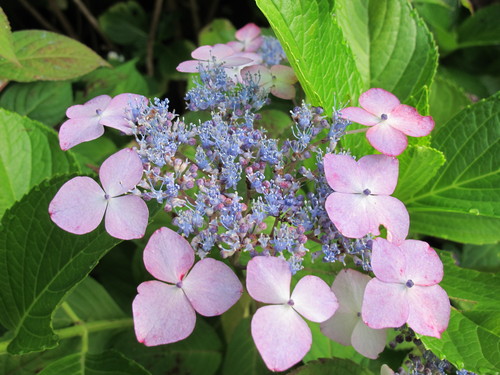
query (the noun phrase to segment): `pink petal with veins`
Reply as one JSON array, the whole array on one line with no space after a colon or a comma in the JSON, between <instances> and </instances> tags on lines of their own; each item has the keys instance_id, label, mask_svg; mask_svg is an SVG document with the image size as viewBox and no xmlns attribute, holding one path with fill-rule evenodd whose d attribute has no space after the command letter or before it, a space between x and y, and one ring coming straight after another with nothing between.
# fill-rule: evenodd
<instances>
[{"instance_id":1,"label":"pink petal with veins","mask_svg":"<svg viewBox=\"0 0 500 375\"><path fill-rule=\"evenodd\" d=\"M402 249L398 246L382 238L378 237L373 240L371 264L375 276L381 281L389 283L399 283L404 284L408 279L406 276L406 269L407 265L406 258Z\"/></svg>"},{"instance_id":2,"label":"pink petal with veins","mask_svg":"<svg viewBox=\"0 0 500 375\"><path fill-rule=\"evenodd\" d=\"M49 213L53 222L66 231L76 234L83 234L88 233L96 229L102 220L107 204L104 191L101 188L94 180L88 177L75 177L67 182L62 186L49 204Z\"/></svg>"},{"instance_id":3,"label":"pink petal with veins","mask_svg":"<svg viewBox=\"0 0 500 375\"><path fill-rule=\"evenodd\" d=\"M365 110L361 108L357 107L348 107L341 110L341 117L348 120L352 122L358 123L367 126L372 126L378 124L381 120L380 118Z\"/></svg>"},{"instance_id":4,"label":"pink petal with veins","mask_svg":"<svg viewBox=\"0 0 500 375\"><path fill-rule=\"evenodd\" d=\"M176 68L176 70L180 72L191 73L198 73L200 64L204 66L208 63L197 60L189 60L187 61L181 62Z\"/></svg>"},{"instance_id":5,"label":"pink petal with veins","mask_svg":"<svg viewBox=\"0 0 500 375\"><path fill-rule=\"evenodd\" d=\"M111 236L125 240L135 239L143 237L148 223L149 213L148 207L142 198L132 195L126 195L122 196L110 198L105 216L105 224L106 230Z\"/></svg>"},{"instance_id":6,"label":"pink petal with veins","mask_svg":"<svg viewBox=\"0 0 500 375\"><path fill-rule=\"evenodd\" d=\"M410 220L408 212L404 204L396 198L389 196L380 195L371 197L373 204L367 207L368 215L373 215L377 221L387 229L387 240L395 244L399 245L406 239L409 230Z\"/></svg>"},{"instance_id":7,"label":"pink petal with veins","mask_svg":"<svg viewBox=\"0 0 500 375\"><path fill-rule=\"evenodd\" d=\"M175 284L183 279L186 274L193 265L194 261L194 251L186 239L170 229L163 227L153 233L146 246L143 254L145 266L149 273L158 279Z\"/></svg>"},{"instance_id":8,"label":"pink petal with veins","mask_svg":"<svg viewBox=\"0 0 500 375\"><path fill-rule=\"evenodd\" d=\"M103 125L117 129L128 135L132 134L131 126L129 120L131 119L130 114L131 108L141 103L145 105L148 101L145 96L127 93L117 95L113 98L104 112L103 112L100 123Z\"/></svg>"},{"instance_id":9,"label":"pink petal with veins","mask_svg":"<svg viewBox=\"0 0 500 375\"><path fill-rule=\"evenodd\" d=\"M359 102L361 107L370 113L380 118L382 114L388 114L392 112L396 107L400 105L400 101L396 96L389 92L383 89L377 88L372 88L360 95Z\"/></svg>"},{"instance_id":10,"label":"pink petal with veins","mask_svg":"<svg viewBox=\"0 0 500 375\"><path fill-rule=\"evenodd\" d=\"M292 307L299 313L306 318L311 321L320 323L328 319L334 314L338 307L338 303L335 295L327 284L317 276L307 275L300 279L292 292L291 299L294 303Z\"/></svg>"},{"instance_id":11,"label":"pink petal with veins","mask_svg":"<svg viewBox=\"0 0 500 375\"><path fill-rule=\"evenodd\" d=\"M335 294L338 300L339 308L335 315L337 315L340 311L349 312L355 315L361 311L362 302L365 288L367 284L371 279L368 275L362 273L351 269L342 269L336 277L331 287L332 290Z\"/></svg>"},{"instance_id":12,"label":"pink petal with veins","mask_svg":"<svg viewBox=\"0 0 500 375\"><path fill-rule=\"evenodd\" d=\"M408 136L417 137L427 136L434 129L434 122L431 116L421 116L414 107L404 105L400 105L392 111L385 122Z\"/></svg>"},{"instance_id":13,"label":"pink petal with veins","mask_svg":"<svg viewBox=\"0 0 500 375\"><path fill-rule=\"evenodd\" d=\"M322 333L329 338L334 341L346 346L351 346L351 338L353 331L357 324L362 320L351 312L344 312L340 311L341 307L339 309L331 318L326 321L321 323L320 328Z\"/></svg>"},{"instance_id":14,"label":"pink petal with veins","mask_svg":"<svg viewBox=\"0 0 500 375\"><path fill-rule=\"evenodd\" d=\"M386 283L374 278L366 286L362 308L362 319L370 328L377 329L402 326L408 320L409 312L408 300L406 296L407 287L402 284Z\"/></svg>"},{"instance_id":15,"label":"pink petal with veins","mask_svg":"<svg viewBox=\"0 0 500 375\"><path fill-rule=\"evenodd\" d=\"M126 148L117 152L106 159L102 164L99 171L100 180L103 187L106 192L111 198L126 193L132 189L138 184L142 177L143 171L142 161L136 151L130 148Z\"/></svg>"},{"instance_id":16,"label":"pink petal with veins","mask_svg":"<svg viewBox=\"0 0 500 375\"><path fill-rule=\"evenodd\" d=\"M72 118L77 118L88 117L99 116L99 114L105 110L111 101L111 97L107 95L100 95L88 101L82 105L76 105L69 107L66 111L66 116L71 119Z\"/></svg>"},{"instance_id":17,"label":"pink petal with veins","mask_svg":"<svg viewBox=\"0 0 500 375\"><path fill-rule=\"evenodd\" d=\"M384 155L367 155L358 160L359 175L363 185L363 188L368 188L372 194L379 195L389 195L393 193L396 187L398 181L399 167L399 163L398 159Z\"/></svg>"},{"instance_id":18,"label":"pink petal with veins","mask_svg":"<svg viewBox=\"0 0 500 375\"><path fill-rule=\"evenodd\" d=\"M182 290L176 286L167 284L157 281L148 281L139 285L138 290L138 294L133 301L132 306L134 321L134 327L136 335L138 341L143 343L147 346L161 345L176 342L184 339L190 335L195 328L196 315L194 310Z\"/></svg>"},{"instance_id":19,"label":"pink petal with veins","mask_svg":"<svg viewBox=\"0 0 500 375\"><path fill-rule=\"evenodd\" d=\"M405 277L412 280L416 285L427 286L438 284L443 279L443 265L437 253L424 241L412 240L406 240L399 246L406 260L406 272Z\"/></svg>"},{"instance_id":20,"label":"pink petal with veins","mask_svg":"<svg viewBox=\"0 0 500 375\"><path fill-rule=\"evenodd\" d=\"M409 316L407 320L408 325L417 333L423 335L441 338L441 334L448 326L451 308L448 296L445 290L438 285L428 286L421 286L415 285L408 289L407 298L409 305Z\"/></svg>"},{"instance_id":21,"label":"pink petal with veins","mask_svg":"<svg viewBox=\"0 0 500 375\"><path fill-rule=\"evenodd\" d=\"M370 144L378 151L386 155L393 156L398 156L406 149L408 142L406 135L385 122L379 124L372 127L367 131L366 136Z\"/></svg>"},{"instance_id":22,"label":"pink petal with veins","mask_svg":"<svg viewBox=\"0 0 500 375\"><path fill-rule=\"evenodd\" d=\"M246 280L246 285L248 292L253 299L265 303L287 303L290 298L290 294L291 272L288 263L284 260L279 258L267 256L256 256L248 262Z\"/></svg>"},{"instance_id":23,"label":"pink petal with veins","mask_svg":"<svg viewBox=\"0 0 500 375\"><path fill-rule=\"evenodd\" d=\"M362 193L364 189L364 186L360 176L357 163L352 156L347 155L325 154L323 161L325 174L327 181L331 188L340 193Z\"/></svg>"},{"instance_id":24,"label":"pink petal with veins","mask_svg":"<svg viewBox=\"0 0 500 375\"><path fill-rule=\"evenodd\" d=\"M61 149L65 151L83 142L91 141L100 137L104 132L104 127L99 123L99 119L98 115L93 117L86 117L72 118L65 121L61 126L59 132L59 142Z\"/></svg>"},{"instance_id":25,"label":"pink petal with veins","mask_svg":"<svg viewBox=\"0 0 500 375\"><path fill-rule=\"evenodd\" d=\"M310 349L312 342L312 334L306 322L288 305L274 305L272 306L265 306L258 309L252 318L251 327L252 336L259 352L268 368L272 371L284 371L300 361L307 353Z\"/></svg>"},{"instance_id":26,"label":"pink petal with veins","mask_svg":"<svg viewBox=\"0 0 500 375\"><path fill-rule=\"evenodd\" d=\"M237 302L241 296L243 288L238 278L232 270L232 269L222 262L209 258L205 258L195 264L193 268L185 278L182 287L187 297L196 311L200 314L206 316L212 316L221 315Z\"/></svg>"},{"instance_id":27,"label":"pink petal with veins","mask_svg":"<svg viewBox=\"0 0 500 375\"><path fill-rule=\"evenodd\" d=\"M257 25L253 23L248 24L236 31L235 35L238 40L243 41L255 39L257 37L261 34L261 30Z\"/></svg>"}]
</instances>

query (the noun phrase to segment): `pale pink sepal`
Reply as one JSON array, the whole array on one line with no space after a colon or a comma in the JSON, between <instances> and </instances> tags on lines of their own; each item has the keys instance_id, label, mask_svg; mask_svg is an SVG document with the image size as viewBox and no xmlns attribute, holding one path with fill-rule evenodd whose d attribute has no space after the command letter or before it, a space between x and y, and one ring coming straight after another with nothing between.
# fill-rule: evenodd
<instances>
[{"instance_id":1,"label":"pale pink sepal","mask_svg":"<svg viewBox=\"0 0 500 375\"><path fill-rule=\"evenodd\" d=\"M308 320L319 323L328 319L334 314L338 307L338 303L335 295L324 281L318 277L310 275L307 275L300 279L292 292L291 299L293 302L293 308Z\"/></svg>"},{"instance_id":2,"label":"pale pink sepal","mask_svg":"<svg viewBox=\"0 0 500 375\"><path fill-rule=\"evenodd\" d=\"M374 278L366 286L362 308L362 317L365 323L371 328L377 329L393 327L399 327L406 323L409 315L409 308L406 296L406 288L404 284L386 283Z\"/></svg>"},{"instance_id":3,"label":"pale pink sepal","mask_svg":"<svg viewBox=\"0 0 500 375\"><path fill-rule=\"evenodd\" d=\"M399 246L406 261L406 278L411 280L416 284L422 286L428 286L437 284L442 281L443 275L444 277L443 265L436 251L429 246L426 242L415 240L406 240Z\"/></svg>"},{"instance_id":4,"label":"pale pink sepal","mask_svg":"<svg viewBox=\"0 0 500 375\"><path fill-rule=\"evenodd\" d=\"M169 228L163 227L154 232L150 238L143 252L143 257L145 266L149 273L157 279L175 284L183 279L186 274L193 265L194 261L194 251L186 239Z\"/></svg>"},{"instance_id":5,"label":"pale pink sepal","mask_svg":"<svg viewBox=\"0 0 500 375\"><path fill-rule=\"evenodd\" d=\"M182 340L191 334L195 326L196 317L195 312L182 290L174 285L170 285L157 281L148 281L139 285L138 290L138 294L133 301L132 306L134 321L134 328L136 335L138 341L143 343L147 346L161 345L176 342Z\"/></svg>"},{"instance_id":6,"label":"pale pink sepal","mask_svg":"<svg viewBox=\"0 0 500 375\"><path fill-rule=\"evenodd\" d=\"M246 286L249 294L254 299L261 302L279 304L287 303L290 297L290 292L291 272L288 263L282 259L269 256L257 256L250 261L247 266Z\"/></svg>"},{"instance_id":7,"label":"pale pink sepal","mask_svg":"<svg viewBox=\"0 0 500 375\"><path fill-rule=\"evenodd\" d=\"M102 164L99 170L99 177L102 185L107 194L113 197L124 194L132 189L138 184L142 177L143 173L143 165L141 160L136 151L130 148L126 148L117 152L106 159Z\"/></svg>"},{"instance_id":8,"label":"pale pink sepal","mask_svg":"<svg viewBox=\"0 0 500 375\"><path fill-rule=\"evenodd\" d=\"M209 258L205 258L195 264L193 268L186 277L182 287L187 297L196 311L200 314L206 316L212 316L221 315L237 302L241 296L243 291L242 285L235 273L225 263Z\"/></svg>"},{"instance_id":9,"label":"pale pink sepal","mask_svg":"<svg viewBox=\"0 0 500 375\"><path fill-rule=\"evenodd\" d=\"M370 359L376 359L380 353L384 350L387 336L387 330L383 329L373 329L367 326L362 320L358 320L358 321L352 332L351 341L353 347L357 352Z\"/></svg>"},{"instance_id":10,"label":"pale pink sepal","mask_svg":"<svg viewBox=\"0 0 500 375\"><path fill-rule=\"evenodd\" d=\"M398 156L405 150L408 144L407 136L402 132L386 123L381 123L367 130L366 136L370 144L378 151L389 156Z\"/></svg>"},{"instance_id":11,"label":"pale pink sepal","mask_svg":"<svg viewBox=\"0 0 500 375\"><path fill-rule=\"evenodd\" d=\"M259 352L268 368L273 371L284 371L300 361L310 349L312 342L312 334L306 322L296 313L290 305L279 305L265 306L258 309L252 318L251 327L252 336Z\"/></svg>"},{"instance_id":12,"label":"pale pink sepal","mask_svg":"<svg viewBox=\"0 0 500 375\"><path fill-rule=\"evenodd\" d=\"M373 271L378 279L387 283L400 283L404 284L409 279L405 278L407 264L405 255L400 247L383 238L378 237L373 240L372 245L372 253L371 264ZM390 263L386 259L391 259Z\"/></svg>"},{"instance_id":13,"label":"pale pink sepal","mask_svg":"<svg viewBox=\"0 0 500 375\"><path fill-rule=\"evenodd\" d=\"M387 114L390 113L400 105L399 99L393 94L383 89L377 88L372 88L360 95L359 102L362 107L369 112L379 117L383 114Z\"/></svg>"},{"instance_id":14,"label":"pale pink sepal","mask_svg":"<svg viewBox=\"0 0 500 375\"><path fill-rule=\"evenodd\" d=\"M105 215L105 227L107 232L113 237L128 240L142 238L144 235L148 224L149 212L148 208L144 200L138 196L130 195L122 195L124 196L114 197L109 200Z\"/></svg>"},{"instance_id":15,"label":"pale pink sepal","mask_svg":"<svg viewBox=\"0 0 500 375\"><path fill-rule=\"evenodd\" d=\"M59 190L52 200L49 206L49 214L53 222L63 229L71 233L78 234L83 234L88 233L97 228L103 217L107 204L105 197L105 193L99 185L92 179L88 177L75 177L64 184Z\"/></svg>"},{"instance_id":16,"label":"pale pink sepal","mask_svg":"<svg viewBox=\"0 0 500 375\"><path fill-rule=\"evenodd\" d=\"M65 151L81 143L93 140L98 138L104 134L104 127L99 122L99 117L97 116L86 118L85 117L79 118L72 118L65 121L61 126L59 130L59 144L61 149Z\"/></svg>"},{"instance_id":17,"label":"pale pink sepal","mask_svg":"<svg viewBox=\"0 0 500 375\"><path fill-rule=\"evenodd\" d=\"M391 116L385 121L408 136L417 137L427 136L433 129L435 125L432 116L421 116L415 108L407 105L401 105L391 112Z\"/></svg>"},{"instance_id":18,"label":"pale pink sepal","mask_svg":"<svg viewBox=\"0 0 500 375\"><path fill-rule=\"evenodd\" d=\"M128 135L132 135L132 130L130 122L132 119L130 109L133 107L138 107L141 105L146 105L148 101L146 97L140 95L128 93L124 93L116 96L112 99L102 116L100 123L103 125L117 129Z\"/></svg>"},{"instance_id":19,"label":"pale pink sepal","mask_svg":"<svg viewBox=\"0 0 500 375\"><path fill-rule=\"evenodd\" d=\"M394 191L398 182L399 168L399 163L398 159L384 155L366 155L358 160L357 163L362 184L364 184L364 188L369 188L372 195L391 195Z\"/></svg>"},{"instance_id":20,"label":"pale pink sepal","mask_svg":"<svg viewBox=\"0 0 500 375\"><path fill-rule=\"evenodd\" d=\"M407 324L417 333L423 335L441 338L441 333L445 331L448 326L451 308L448 296L445 290L438 285L426 286L422 286L414 285L408 293L408 301L410 308Z\"/></svg>"},{"instance_id":21,"label":"pale pink sepal","mask_svg":"<svg viewBox=\"0 0 500 375\"><path fill-rule=\"evenodd\" d=\"M97 116L104 111L112 100L110 96L106 95L101 95L92 99L81 105L76 105L69 107L66 111L66 116L71 119L72 118L86 118L90 117Z\"/></svg>"},{"instance_id":22,"label":"pale pink sepal","mask_svg":"<svg viewBox=\"0 0 500 375\"><path fill-rule=\"evenodd\" d=\"M261 45L263 41L262 37L260 35L262 30L258 26L253 23L249 23L237 31L235 35L237 39L241 42L241 50L248 52L256 52Z\"/></svg>"},{"instance_id":23,"label":"pale pink sepal","mask_svg":"<svg viewBox=\"0 0 500 375\"><path fill-rule=\"evenodd\" d=\"M325 155L323 161L325 176L329 185L334 191L342 193L362 193L364 189L357 162L351 155L333 154L330 153Z\"/></svg>"},{"instance_id":24,"label":"pale pink sepal","mask_svg":"<svg viewBox=\"0 0 500 375\"><path fill-rule=\"evenodd\" d=\"M385 364L381 366L380 375L394 375L394 371L388 366Z\"/></svg>"},{"instance_id":25,"label":"pale pink sepal","mask_svg":"<svg viewBox=\"0 0 500 375\"><path fill-rule=\"evenodd\" d=\"M377 124L381 121L380 118L365 110L361 108L357 107L348 107L341 110L341 116L346 119L352 122L358 123L367 126L372 126Z\"/></svg>"}]
</instances>

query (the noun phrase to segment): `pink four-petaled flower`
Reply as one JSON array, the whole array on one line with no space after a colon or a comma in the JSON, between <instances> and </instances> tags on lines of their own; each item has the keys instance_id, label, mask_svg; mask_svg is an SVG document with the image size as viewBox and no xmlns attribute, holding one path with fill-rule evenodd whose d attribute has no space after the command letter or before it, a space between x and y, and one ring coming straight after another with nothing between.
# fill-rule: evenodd
<instances>
[{"instance_id":1,"label":"pink four-petaled flower","mask_svg":"<svg viewBox=\"0 0 500 375\"><path fill-rule=\"evenodd\" d=\"M367 155L356 161L349 155L326 154L324 158L324 168L327 181L334 191L326 200L325 207L330 218L342 235L352 238L360 238L368 234L380 235L379 226L384 225L387 230L387 238L394 243L400 243L407 237L409 226L409 215L403 203L397 199L390 196L394 191L397 183L399 163L397 159L384 155Z\"/></svg>"},{"instance_id":2,"label":"pink four-petaled flower","mask_svg":"<svg viewBox=\"0 0 500 375\"><path fill-rule=\"evenodd\" d=\"M315 276L308 275L299 280L292 294L290 296L291 271L288 263L284 259L273 257L257 256L250 261L247 266L246 286L249 294L255 300L273 305L261 307L255 313L252 319L251 326L252 336L259 352L268 368L274 371L284 371L301 360L310 349L312 341L312 334L306 322L302 319L301 315L314 322L323 322L333 315L338 306L335 295L324 281Z\"/></svg>"},{"instance_id":3,"label":"pink four-petaled flower","mask_svg":"<svg viewBox=\"0 0 500 375\"><path fill-rule=\"evenodd\" d=\"M376 277L367 284L362 307L362 317L366 324L374 329L393 327L399 327L406 323L418 334L440 338L443 331L447 328L450 315L450 303L446 291L437 284L443 279L443 266L437 254L426 242L415 240L407 240L398 246L382 238L378 238L373 241L371 264Z\"/></svg>"},{"instance_id":4,"label":"pink four-petaled flower","mask_svg":"<svg viewBox=\"0 0 500 375\"><path fill-rule=\"evenodd\" d=\"M104 126L115 128L128 135L132 134L130 125L131 113L131 106L137 106L147 103L147 98L141 95L125 93L118 95L113 98L107 95L101 95L92 99L81 105L75 105L68 108L65 115L69 118L62 124L59 133L59 139L61 150L67 150L78 144L98 138L104 133Z\"/></svg>"},{"instance_id":5,"label":"pink four-petaled flower","mask_svg":"<svg viewBox=\"0 0 500 375\"><path fill-rule=\"evenodd\" d=\"M138 288L138 294L132 303L135 332L138 340L148 346L166 344L182 340L190 335L195 327L196 317L196 312L205 316L214 316L222 314L238 301L242 293L242 285L232 270L223 262L208 258L201 260L194 265L194 251L185 238L164 226L155 232L148 242L143 254L145 267L157 280L143 282Z\"/></svg>"},{"instance_id":6,"label":"pink four-petaled flower","mask_svg":"<svg viewBox=\"0 0 500 375\"><path fill-rule=\"evenodd\" d=\"M344 345L352 345L356 351L368 358L375 359L384 349L386 341L386 329L373 329L367 326L361 319L361 309L366 286L371 279L369 276L351 269L343 269L336 277L331 288L338 300L339 308L331 318L321 324L321 332L334 341Z\"/></svg>"},{"instance_id":7,"label":"pink four-petaled flower","mask_svg":"<svg viewBox=\"0 0 500 375\"><path fill-rule=\"evenodd\" d=\"M370 144L381 153L392 156L396 156L402 153L406 148L408 143L407 136L420 137L428 135L434 127L434 122L431 116L423 116L419 114L415 108L400 103L399 99L391 93L385 90L378 88L372 88L362 94L359 99L359 103L362 108L356 107L349 107L342 110L342 117L351 121L371 127L367 132L366 136Z\"/></svg>"},{"instance_id":8,"label":"pink four-petaled flower","mask_svg":"<svg viewBox=\"0 0 500 375\"><path fill-rule=\"evenodd\" d=\"M254 65L243 68L241 72L243 78L247 73L257 76L258 84L266 90L271 92L275 96L286 100L294 98L296 91L294 85L297 81L297 78L292 68L284 65L275 65L269 68L262 65Z\"/></svg>"},{"instance_id":9,"label":"pink four-petaled flower","mask_svg":"<svg viewBox=\"0 0 500 375\"><path fill-rule=\"evenodd\" d=\"M99 176L103 189L91 177L76 177L67 182L62 186L49 205L49 213L52 219L58 226L67 231L76 234L84 234L96 229L105 215L105 229L111 236L125 240L143 237L147 226L149 213L146 203L139 196L126 194L138 184L142 177L143 171L143 165L136 151L128 147L112 155L102 163L99 172Z\"/></svg>"},{"instance_id":10,"label":"pink four-petaled flower","mask_svg":"<svg viewBox=\"0 0 500 375\"><path fill-rule=\"evenodd\" d=\"M261 35L261 31L259 27L253 23L249 23L237 31L235 34L237 41L231 41L226 44L235 50L235 51L254 52L258 50L262 43L263 39Z\"/></svg>"}]
</instances>

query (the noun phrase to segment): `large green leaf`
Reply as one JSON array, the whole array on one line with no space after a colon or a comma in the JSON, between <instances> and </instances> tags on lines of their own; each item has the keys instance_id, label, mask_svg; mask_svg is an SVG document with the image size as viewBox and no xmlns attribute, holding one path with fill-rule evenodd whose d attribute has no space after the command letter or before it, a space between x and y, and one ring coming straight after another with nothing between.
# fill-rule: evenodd
<instances>
[{"instance_id":1,"label":"large green leaf","mask_svg":"<svg viewBox=\"0 0 500 375\"><path fill-rule=\"evenodd\" d=\"M361 89L361 82L352 53L347 44L338 23L338 19L329 0L299 0L295 1L281 0L256 0L257 4L268 20L285 51L289 61L295 72L307 96L307 100L313 105L323 107L327 113L331 113L332 107L357 98Z\"/></svg>"},{"instance_id":2,"label":"large green leaf","mask_svg":"<svg viewBox=\"0 0 500 375\"><path fill-rule=\"evenodd\" d=\"M409 199L405 201L411 217L411 231L418 233L449 239L460 242L476 244L493 243L500 240L500 165L500 151L499 147L500 131L500 95L496 95L488 99L483 100L463 110L435 132L432 137L432 147L442 151L447 161L433 180Z\"/></svg>"},{"instance_id":3,"label":"large green leaf","mask_svg":"<svg viewBox=\"0 0 500 375\"><path fill-rule=\"evenodd\" d=\"M107 66L107 62L90 49L77 41L62 35L47 31L33 30L25 30L12 33L13 43L17 59L21 65L0 57L0 78L24 82L43 80L65 80L81 76L100 66Z\"/></svg>"},{"instance_id":4,"label":"large green leaf","mask_svg":"<svg viewBox=\"0 0 500 375\"><path fill-rule=\"evenodd\" d=\"M58 339L51 328L51 317L55 309L68 291L84 279L103 255L120 241L109 236L102 226L90 234L78 236L61 230L51 221L48 212L48 205L62 184L68 180L68 176L61 176L45 182L36 187L19 202L14 205L3 217L0 234L0 310L0 323L12 332L13 337L8 347L9 353L19 354L51 348L57 345Z\"/></svg>"},{"instance_id":5,"label":"large green leaf","mask_svg":"<svg viewBox=\"0 0 500 375\"><path fill-rule=\"evenodd\" d=\"M64 152L60 150L56 133L44 125L17 114L0 108L0 192L0 215L16 201L44 179L57 174L76 172L78 168L72 152Z\"/></svg>"},{"instance_id":6,"label":"large green leaf","mask_svg":"<svg viewBox=\"0 0 500 375\"><path fill-rule=\"evenodd\" d=\"M68 80L64 82L44 82L22 83L14 83L8 86L0 98L0 106L6 109L31 118L52 127L60 123L65 116L66 109L73 104L73 94L71 84Z\"/></svg>"},{"instance_id":7,"label":"large green leaf","mask_svg":"<svg viewBox=\"0 0 500 375\"><path fill-rule=\"evenodd\" d=\"M236 40L235 36L236 30L232 23L226 19L214 19L211 23L205 26L200 32L198 36L198 45L213 45L219 43L225 43Z\"/></svg>"},{"instance_id":8,"label":"large green leaf","mask_svg":"<svg viewBox=\"0 0 500 375\"><path fill-rule=\"evenodd\" d=\"M196 326L193 332L187 339L171 344L154 347L147 347L142 344L137 342L133 333L127 332L117 335L114 341L116 349L138 362L154 375L159 375L175 373L183 374L212 375L216 374L222 362L222 343L214 328L204 321L201 316L197 316Z\"/></svg>"},{"instance_id":9,"label":"large green leaf","mask_svg":"<svg viewBox=\"0 0 500 375\"><path fill-rule=\"evenodd\" d=\"M137 363L125 357L121 354L115 351L107 351L99 354L87 354L83 361L79 354L70 355L52 363L39 373L39 375L124 375L148 375L150 373Z\"/></svg>"},{"instance_id":10,"label":"large green leaf","mask_svg":"<svg viewBox=\"0 0 500 375\"><path fill-rule=\"evenodd\" d=\"M335 7L340 26L355 56L355 61L364 83L364 88L377 87L385 89L396 95L402 102L406 102L412 96L416 96L424 86L430 86L437 67L438 56L436 47L431 34L424 23L406 0L363 0L359 1L341 0L335 0Z\"/></svg>"},{"instance_id":11,"label":"large green leaf","mask_svg":"<svg viewBox=\"0 0 500 375\"><path fill-rule=\"evenodd\" d=\"M236 373L240 375L254 375L267 374L271 373L266 367L253 341L250 328L251 319L248 317L241 320L238 326L237 326L229 343L226 356L224 362L222 374L225 375L231 375Z\"/></svg>"},{"instance_id":12,"label":"large green leaf","mask_svg":"<svg viewBox=\"0 0 500 375\"><path fill-rule=\"evenodd\" d=\"M477 12L463 22L458 29L458 41L459 47L483 46L492 45L498 45L500 42L500 22L498 22L500 15L500 4L492 4L492 5L480 8Z\"/></svg>"},{"instance_id":13,"label":"large green leaf","mask_svg":"<svg viewBox=\"0 0 500 375\"><path fill-rule=\"evenodd\" d=\"M13 44L12 37L11 28L8 20L2 8L0 6L0 56L13 63L19 64L16 57Z\"/></svg>"},{"instance_id":14,"label":"large green leaf","mask_svg":"<svg viewBox=\"0 0 500 375\"><path fill-rule=\"evenodd\" d=\"M147 44L148 32L148 17L144 10L138 2L134 1L127 1L125 2L119 2L112 6L99 16L98 20L101 27L107 36L115 43L123 45L134 45L145 50Z\"/></svg>"},{"instance_id":15,"label":"large green leaf","mask_svg":"<svg viewBox=\"0 0 500 375\"><path fill-rule=\"evenodd\" d=\"M495 274L487 273L461 268L455 265L451 256L447 253L441 251L440 255L444 265L444 278L440 285L446 290L449 296L460 309L452 309L450 321L447 329L442 335L441 339L429 337L421 337L422 343L437 355L448 360L459 368L464 368L479 374L491 374L500 372L500 302L498 298L500 291L500 277Z\"/></svg>"},{"instance_id":16,"label":"large green leaf","mask_svg":"<svg viewBox=\"0 0 500 375\"><path fill-rule=\"evenodd\" d=\"M460 263L463 267L476 269L478 270L495 272L500 271L500 244L481 245L472 245L468 244L463 247Z\"/></svg>"},{"instance_id":17,"label":"large green leaf","mask_svg":"<svg viewBox=\"0 0 500 375\"><path fill-rule=\"evenodd\" d=\"M373 372L347 359L339 359L336 358L332 359L324 359L311 362L289 373L289 375L325 375L338 374L361 375L374 375Z\"/></svg>"}]
</instances>

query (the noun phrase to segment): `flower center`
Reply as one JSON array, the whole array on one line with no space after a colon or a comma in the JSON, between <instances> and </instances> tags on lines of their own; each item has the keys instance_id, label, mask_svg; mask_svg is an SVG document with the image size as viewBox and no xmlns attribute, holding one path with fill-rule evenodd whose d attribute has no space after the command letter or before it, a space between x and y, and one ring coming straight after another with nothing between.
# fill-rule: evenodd
<instances>
[{"instance_id":1,"label":"flower center","mask_svg":"<svg viewBox=\"0 0 500 375\"><path fill-rule=\"evenodd\" d=\"M293 306L294 304L294 302L291 298L287 303L288 305Z\"/></svg>"},{"instance_id":2,"label":"flower center","mask_svg":"<svg viewBox=\"0 0 500 375\"><path fill-rule=\"evenodd\" d=\"M104 198L106 199L104 200L109 200L110 198L109 194L105 193Z\"/></svg>"},{"instance_id":3,"label":"flower center","mask_svg":"<svg viewBox=\"0 0 500 375\"><path fill-rule=\"evenodd\" d=\"M361 312L357 312L356 316L357 314L357 317L361 317Z\"/></svg>"},{"instance_id":4,"label":"flower center","mask_svg":"<svg viewBox=\"0 0 500 375\"><path fill-rule=\"evenodd\" d=\"M382 114L381 117L382 120L387 120L388 119L388 115L386 114Z\"/></svg>"},{"instance_id":5,"label":"flower center","mask_svg":"<svg viewBox=\"0 0 500 375\"><path fill-rule=\"evenodd\" d=\"M182 281L180 281L176 283L176 287L181 288L182 288L182 284L183 285Z\"/></svg>"},{"instance_id":6,"label":"flower center","mask_svg":"<svg viewBox=\"0 0 500 375\"><path fill-rule=\"evenodd\" d=\"M101 115L103 111L100 109L96 109L96 113L99 117Z\"/></svg>"},{"instance_id":7,"label":"flower center","mask_svg":"<svg viewBox=\"0 0 500 375\"><path fill-rule=\"evenodd\" d=\"M367 196L371 194L371 191L369 189L365 189L364 191L363 189L363 194L365 194Z\"/></svg>"},{"instance_id":8,"label":"flower center","mask_svg":"<svg viewBox=\"0 0 500 375\"><path fill-rule=\"evenodd\" d=\"M410 288L414 286L414 282L410 279L406 282L406 286L409 288Z\"/></svg>"}]
</instances>

